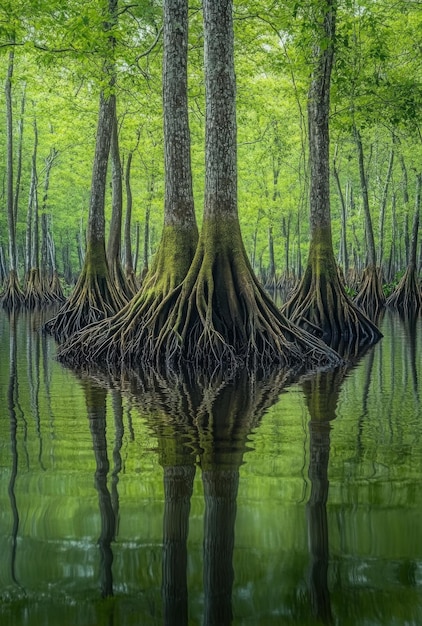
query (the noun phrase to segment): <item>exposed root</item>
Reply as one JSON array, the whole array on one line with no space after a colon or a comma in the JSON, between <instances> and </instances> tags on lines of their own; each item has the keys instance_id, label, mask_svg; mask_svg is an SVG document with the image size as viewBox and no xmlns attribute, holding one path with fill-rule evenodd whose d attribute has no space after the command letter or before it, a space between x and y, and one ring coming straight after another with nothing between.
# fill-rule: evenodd
<instances>
[{"instance_id":1,"label":"exposed root","mask_svg":"<svg viewBox=\"0 0 422 626\"><path fill-rule=\"evenodd\" d=\"M337 354L318 339L289 322L275 305L257 281L250 267L240 237L225 227L231 234L224 233L230 244L220 235L204 246L205 235L199 244L195 258L183 283L169 289L167 285L144 286L139 294L117 315L85 329L60 348L58 359L75 364L82 361L124 363L128 364L149 363L157 366L178 367L183 363L189 363L212 372L222 366L227 369L247 366L266 369L276 364L285 367L304 369L337 365L341 359Z\"/></svg>"},{"instance_id":2,"label":"exposed root","mask_svg":"<svg viewBox=\"0 0 422 626\"><path fill-rule=\"evenodd\" d=\"M382 335L378 329L358 307L350 300L345 291L343 284L337 275L329 277L321 272L317 275L309 265L305 275L288 302L282 308L283 312L288 316L291 321L307 331L320 337L330 345L342 345L348 353L348 345L353 346L352 351L356 352L362 345L375 343Z\"/></svg>"},{"instance_id":3,"label":"exposed root","mask_svg":"<svg viewBox=\"0 0 422 626\"><path fill-rule=\"evenodd\" d=\"M55 317L48 321L44 326L44 330L52 335L59 341L64 341L86 326L110 316L114 314L124 306L126 302L122 296L117 291L111 281L103 276L88 274L85 270L79 279L71 296L64 304Z\"/></svg>"},{"instance_id":4,"label":"exposed root","mask_svg":"<svg viewBox=\"0 0 422 626\"><path fill-rule=\"evenodd\" d=\"M374 266L368 266L363 272L362 278L359 290L354 300L355 304L360 308L372 319L374 319L379 311L385 306L386 300L382 288L382 283L379 270Z\"/></svg>"},{"instance_id":5,"label":"exposed root","mask_svg":"<svg viewBox=\"0 0 422 626\"><path fill-rule=\"evenodd\" d=\"M111 280L114 281L115 286L118 292L123 294L126 301L129 301L135 294L137 290L135 285L133 281L128 280L126 275L119 260L114 260L113 263L109 262L109 266L110 276Z\"/></svg>"},{"instance_id":6,"label":"exposed root","mask_svg":"<svg viewBox=\"0 0 422 626\"><path fill-rule=\"evenodd\" d=\"M30 309L37 308L44 300L44 292L43 292L39 270L36 268L32 268L29 272L27 280L26 285L24 296L24 306Z\"/></svg>"},{"instance_id":7,"label":"exposed root","mask_svg":"<svg viewBox=\"0 0 422 626\"><path fill-rule=\"evenodd\" d=\"M57 271L54 271L51 280L49 291L49 302L52 303L64 302L65 298Z\"/></svg>"},{"instance_id":8,"label":"exposed root","mask_svg":"<svg viewBox=\"0 0 422 626\"><path fill-rule=\"evenodd\" d=\"M418 311L422 308L422 296L421 289L416 268L413 266L409 266L395 289L386 301L386 305L393 307L401 311L412 313Z\"/></svg>"},{"instance_id":9,"label":"exposed root","mask_svg":"<svg viewBox=\"0 0 422 626\"><path fill-rule=\"evenodd\" d=\"M10 311L15 310L19 308L23 305L24 301L24 294L20 287L18 278L17 274L15 270L11 270L6 280L3 291L0 295L0 303L2 307Z\"/></svg>"}]
</instances>

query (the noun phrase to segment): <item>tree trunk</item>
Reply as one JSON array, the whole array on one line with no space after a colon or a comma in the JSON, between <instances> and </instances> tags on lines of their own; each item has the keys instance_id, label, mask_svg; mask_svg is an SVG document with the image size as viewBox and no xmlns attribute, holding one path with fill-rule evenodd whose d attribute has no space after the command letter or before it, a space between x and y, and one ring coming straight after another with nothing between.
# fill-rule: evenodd
<instances>
[{"instance_id":1,"label":"tree trunk","mask_svg":"<svg viewBox=\"0 0 422 626\"><path fill-rule=\"evenodd\" d=\"M408 181L408 177L406 164L403 156L401 154L400 159L400 163L402 171L403 180L402 184L403 192L403 201L405 213L404 234L404 244L406 259L406 266L409 262L409 252L410 248L409 231L409 202Z\"/></svg>"},{"instance_id":2,"label":"tree trunk","mask_svg":"<svg viewBox=\"0 0 422 626\"><path fill-rule=\"evenodd\" d=\"M17 266L16 225L14 216L13 173L13 119L12 96L12 83L14 64L14 49L12 45L9 53L7 73L5 85L6 121L6 195L9 243L9 275L4 290L0 296L0 304L5 308L12 310L19 307L24 300L24 296L19 285Z\"/></svg>"},{"instance_id":3,"label":"tree trunk","mask_svg":"<svg viewBox=\"0 0 422 626\"><path fill-rule=\"evenodd\" d=\"M387 205L389 184L391 180L393 168L394 158L394 149L392 149L390 153L388 168L386 176L382 197L380 208L379 229L379 251L378 255L379 259L379 264L382 268L383 261L384 251L384 240L385 218L385 214Z\"/></svg>"},{"instance_id":4,"label":"tree trunk","mask_svg":"<svg viewBox=\"0 0 422 626\"><path fill-rule=\"evenodd\" d=\"M24 123L24 117L26 101L26 82L23 87L23 91L21 101L21 107L19 125L18 152L17 158L16 179L15 187L14 204L14 218L15 224L17 223L19 202L20 190L21 184L22 162L23 137Z\"/></svg>"},{"instance_id":5,"label":"tree trunk","mask_svg":"<svg viewBox=\"0 0 422 626\"><path fill-rule=\"evenodd\" d=\"M118 134L118 127L116 107L114 107L114 113L112 123L110 153L111 158L112 180L112 211L107 248L107 260L111 279L115 284L117 290L123 294L125 299L129 300L134 294L127 280L122 268L121 257L122 222L123 204L123 191L122 168L120 154Z\"/></svg>"},{"instance_id":6,"label":"tree trunk","mask_svg":"<svg viewBox=\"0 0 422 626\"><path fill-rule=\"evenodd\" d=\"M373 228L370 210L367 183L367 177L365 172L364 155L361 135L359 130L354 126L354 133L358 156L361 189L363 206L365 217L365 229L367 252L367 265L364 271L359 292L355 298L355 304L373 318L376 316L385 303L385 297L383 293L380 274L376 264L376 252Z\"/></svg>"},{"instance_id":7,"label":"tree trunk","mask_svg":"<svg viewBox=\"0 0 422 626\"><path fill-rule=\"evenodd\" d=\"M307 267L300 283L283 309L293 322L317 335L346 353L368 343L375 341L381 336L378 330L360 310L355 307L346 294L343 284L340 280L333 250L331 224L329 170L329 123L331 71L333 67L336 12L336 0L329 0L322 8L315 6L314 22L315 26L314 41L312 52L313 68L308 97L308 123L310 178L310 247Z\"/></svg>"},{"instance_id":8,"label":"tree trunk","mask_svg":"<svg viewBox=\"0 0 422 626\"><path fill-rule=\"evenodd\" d=\"M37 157L38 145L38 131L36 119L34 119L34 145L32 157L30 195L28 207L27 230L27 244L28 248L27 253L29 261L25 292L25 305L30 308L38 306L42 299L42 292L40 272L39 230L39 214L38 191Z\"/></svg>"},{"instance_id":9,"label":"tree trunk","mask_svg":"<svg viewBox=\"0 0 422 626\"><path fill-rule=\"evenodd\" d=\"M387 300L387 305L397 308L408 313L421 310L422 304L422 296L419 278L417 268L417 253L422 188L422 174L418 173L416 179L416 183L415 206L409 254L409 262L405 273L396 288Z\"/></svg>"},{"instance_id":10,"label":"tree trunk","mask_svg":"<svg viewBox=\"0 0 422 626\"><path fill-rule=\"evenodd\" d=\"M194 210L190 154L190 135L188 122L187 87L188 5L186 0L164 0L164 42L163 89L165 161L165 184L164 225L160 245L151 268L144 280L139 292L122 311L108 322L97 326L59 351L62 360L102 359L106 352L111 362L123 360L136 361L156 350L157 333L168 317L168 309L172 294L185 277L194 254L198 235Z\"/></svg>"},{"instance_id":11,"label":"tree trunk","mask_svg":"<svg viewBox=\"0 0 422 626\"><path fill-rule=\"evenodd\" d=\"M99 110L91 186L88 224L87 247L84 265L79 279L71 296L56 316L45 325L45 329L60 340L66 339L89 324L112 315L121 309L127 301L123 294L119 293L110 275L106 257L105 238L105 199L107 171L116 102L114 92L114 66L106 59L103 66L104 76L108 81L110 93L100 92ZM109 22L104 25L105 30L110 29L116 18L117 0L109 0L108 11ZM109 38L110 54L112 56L114 40L111 34Z\"/></svg>"},{"instance_id":12,"label":"tree trunk","mask_svg":"<svg viewBox=\"0 0 422 626\"><path fill-rule=\"evenodd\" d=\"M347 245L346 217L347 213L346 208L346 204L342 188L341 186L339 174L335 158L334 157L333 167L333 171L336 184L339 196L340 201L341 213L341 224L340 255L340 262L343 268L345 275L347 276L349 268ZM336 151L337 153L337 146Z\"/></svg>"}]
</instances>

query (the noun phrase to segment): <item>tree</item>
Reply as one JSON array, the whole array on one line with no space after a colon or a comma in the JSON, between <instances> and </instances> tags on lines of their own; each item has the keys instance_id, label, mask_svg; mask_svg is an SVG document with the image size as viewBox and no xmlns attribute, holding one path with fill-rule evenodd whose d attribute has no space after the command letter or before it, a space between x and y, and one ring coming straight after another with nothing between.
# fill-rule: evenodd
<instances>
[{"instance_id":1,"label":"tree","mask_svg":"<svg viewBox=\"0 0 422 626\"><path fill-rule=\"evenodd\" d=\"M192 261L198 238L198 233L194 209L190 153L190 138L187 103L187 65L188 9L186 0L165 0L164 5L164 37L163 92L165 152L165 184L164 225L160 244L152 266L144 279L140 290L122 310L111 318L93 326L63 345L59 351L59 357L63 360L74 362L102 359L105 353L112 363L124 359L137 360L141 353L147 354L168 316L174 292L184 279Z\"/></svg>"},{"instance_id":2,"label":"tree","mask_svg":"<svg viewBox=\"0 0 422 626\"><path fill-rule=\"evenodd\" d=\"M369 204L367 176L365 172L362 140L360 131L354 126L354 132L358 156L361 189L363 206L365 217L365 237L368 261L363 274L359 291L355 298L355 304L373 316L385 305L385 297L383 293L380 272L377 266L376 257L376 249L372 221Z\"/></svg>"},{"instance_id":3,"label":"tree","mask_svg":"<svg viewBox=\"0 0 422 626\"><path fill-rule=\"evenodd\" d=\"M419 228L422 185L422 175L419 173L416 178L416 191L415 206L411 239L409 253L409 261L405 272L399 283L386 301L386 305L394 307L404 312L415 312L421 309L422 303L422 295L418 276L417 261L417 247Z\"/></svg>"},{"instance_id":4,"label":"tree","mask_svg":"<svg viewBox=\"0 0 422 626\"><path fill-rule=\"evenodd\" d=\"M123 179L119 145L117 112L115 107L112 128L110 151L112 171L112 210L109 236L107 246L107 260L111 277L118 291L123 293L125 298L128 300L134 295L134 291L128 281L122 267L121 258L122 223L123 201Z\"/></svg>"},{"instance_id":5,"label":"tree","mask_svg":"<svg viewBox=\"0 0 422 626\"><path fill-rule=\"evenodd\" d=\"M108 84L102 88L100 95L96 141L92 177L88 225L87 247L83 270L71 296L65 303L56 316L45 325L45 329L59 339L63 340L87 325L115 313L123 307L126 302L124 295L119 292L110 276L105 249L105 219L104 212L107 169L113 125L115 118L116 99L114 92L114 75L110 60L106 58L103 65L104 77ZM109 0L107 20L104 25L104 30L109 32L116 17L117 7L117 0ZM113 48L113 37L109 34L109 46Z\"/></svg>"},{"instance_id":6,"label":"tree","mask_svg":"<svg viewBox=\"0 0 422 626\"><path fill-rule=\"evenodd\" d=\"M4 308L14 309L20 306L23 302L24 296L18 281L17 264L16 225L14 206L13 173L13 129L12 124L13 120L12 103L12 83L14 64L14 50L12 46L9 52L7 74L5 85L6 119L6 139L7 143L6 156L6 195L8 226L9 246L9 272L4 291L0 294L0 302ZM14 43L14 37L12 37L11 45Z\"/></svg>"},{"instance_id":7,"label":"tree","mask_svg":"<svg viewBox=\"0 0 422 626\"><path fill-rule=\"evenodd\" d=\"M346 294L344 286L339 277L332 244L329 173L329 125L331 73L333 65L337 1L327 0L327 2L314 7L313 22L315 26L315 33L312 48L312 73L308 96L308 120L310 179L310 245L307 266L299 284L283 309L292 321L314 333L319 334L329 343L340 343L341 337L362 343L373 342L380 338L381 334L363 312L355 306Z\"/></svg>"},{"instance_id":8,"label":"tree","mask_svg":"<svg viewBox=\"0 0 422 626\"><path fill-rule=\"evenodd\" d=\"M103 359L107 354L107 361L153 361L170 367L181 361L189 361L211 370L223 364L233 366L246 364L266 367L275 363L300 368L339 363L338 356L321 342L290 323L278 309L260 285L249 264L241 236L237 203L236 119L235 100L234 45L232 3L225 0L204 3L204 55L206 98L206 132L205 153L206 173L203 224L195 255L189 269L186 264L190 257L184 252L181 260L186 276L182 282L174 284L161 295L157 307L149 302L146 315L139 317L139 306L133 300L122 313L79 336L60 350L60 357L67 360ZM193 211L186 211L186 192L180 195L180 179L174 179L183 160L179 149L175 155L170 133L176 128L174 114L180 91L180 70L171 72L169 65L176 54L186 59L185 47L180 40L176 49L167 29L174 29L176 24L187 24L187 17L174 20L176 7L186 16L186 7L176 2L169 22L169 4L165 2L165 38L164 87L166 166L166 225L186 231L192 244ZM169 271L163 263L173 246L174 238L165 247L162 242L155 267L159 281L168 280ZM180 261L176 255L170 267L179 270L177 278L183 278L180 272ZM154 289L149 282L141 291L142 300Z\"/></svg>"}]
</instances>

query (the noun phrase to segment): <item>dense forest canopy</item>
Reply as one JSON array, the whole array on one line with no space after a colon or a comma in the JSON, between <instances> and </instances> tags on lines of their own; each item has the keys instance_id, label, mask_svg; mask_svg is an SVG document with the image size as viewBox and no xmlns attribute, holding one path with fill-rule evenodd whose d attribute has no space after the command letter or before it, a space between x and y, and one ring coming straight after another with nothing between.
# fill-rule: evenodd
<instances>
[{"instance_id":1,"label":"dense forest canopy","mask_svg":"<svg viewBox=\"0 0 422 626\"><path fill-rule=\"evenodd\" d=\"M342 0L338 3L334 66L331 79L331 207L334 251L343 269L361 271L366 265L367 246L356 133L360 136L377 256L385 284L396 281L407 265L418 176L422 168L421 137L422 109L421 45L422 7L419 1ZM0 71L5 87L13 61L10 81L13 151L13 193L15 204L17 269L22 278L26 270L29 204L33 207L34 147L36 142L36 185L39 218L43 216L53 248L60 277L73 284L81 269L84 253L99 93L108 86L103 84L102 63L107 51L109 33L103 28L105 2L98 0L92 2L15 0L0 5ZM274 2L234 1L235 61L237 84L238 164L238 205L243 237L250 262L264 283L273 284L301 274L308 248L309 236L308 212L309 175L307 145L306 101L311 69L312 4L321 0ZM162 111L162 7L160 1L119 2L117 20L113 27L119 141L123 172L131 159L130 184L133 201L130 235L136 274L140 275L156 249L161 236L164 198L164 161ZM194 197L198 220L202 219L204 176L204 113L203 28L200 4L189 5L189 53L188 81ZM7 205L7 90L2 88L3 114L0 119L0 277L3 281L10 264ZM110 223L112 199L111 181L106 194L106 223Z\"/></svg>"}]
</instances>

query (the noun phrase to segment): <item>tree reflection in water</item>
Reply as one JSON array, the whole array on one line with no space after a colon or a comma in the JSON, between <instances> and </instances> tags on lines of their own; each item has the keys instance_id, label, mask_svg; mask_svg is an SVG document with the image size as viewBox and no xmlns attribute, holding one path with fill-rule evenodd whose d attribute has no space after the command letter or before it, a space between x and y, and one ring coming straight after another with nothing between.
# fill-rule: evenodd
<instances>
[{"instance_id":1,"label":"tree reflection in water","mask_svg":"<svg viewBox=\"0 0 422 626\"><path fill-rule=\"evenodd\" d=\"M112 493L108 487L108 476L110 469L110 463L108 458L107 445L106 409L107 389L97 384L88 378L83 378L82 385L84 390L87 409L87 413L92 440L96 466L94 481L98 496L101 524L101 529L98 541L100 556L101 595L105 598L113 595L113 576L112 572L113 554L111 544L116 538L118 514L118 494L117 490L118 476L121 466L120 448L122 443L123 426L121 410L119 412L118 392L113 391L113 404L116 436L113 453L114 467L112 474Z\"/></svg>"},{"instance_id":2,"label":"tree reflection in water","mask_svg":"<svg viewBox=\"0 0 422 626\"><path fill-rule=\"evenodd\" d=\"M11 311L9 319L10 327L9 362L9 382L8 386L7 399L10 423L11 458L12 462L8 491L13 520L11 536L10 573L13 583L20 587L16 574L16 566L17 544L19 525L19 514L15 492L15 487L18 469L17 425L16 408L18 394L17 391L17 360L16 331L16 312Z\"/></svg>"},{"instance_id":3,"label":"tree reflection in water","mask_svg":"<svg viewBox=\"0 0 422 626\"><path fill-rule=\"evenodd\" d=\"M308 546L310 558L309 575L309 588L312 611L317 620L330 625L333 621L328 580L329 554L329 532L327 516L327 505L329 489L328 470L330 450L330 441L331 423L335 418L341 385L347 373L361 358L368 348L361 349L357 343L335 347L346 360L347 365L328 371L320 371L302 378L302 387L310 416L309 427L309 443L310 453L308 474L311 486L310 496L306 506L308 534Z\"/></svg>"},{"instance_id":4,"label":"tree reflection in water","mask_svg":"<svg viewBox=\"0 0 422 626\"><path fill-rule=\"evenodd\" d=\"M96 383L86 383L87 403L97 467L96 484L99 495L102 523L100 542L104 575L102 590L104 595L112 593L111 561L111 546L116 528L116 520L107 486L108 463L105 436L105 395L100 398L98 385L120 387L128 396L132 406L138 408L157 438L159 459L164 475L163 555L162 566L162 595L164 624L172 626L188 624L187 544L189 524L190 504L197 464L201 469L205 503L203 557L204 615L203 623L208 626L224 626L232 623L233 556L239 471L247 445L249 435L259 424L266 409L276 402L280 393L289 380L289 374L282 370L263 380L245 371L224 379L222 374L211 379L198 377L198 372L188 372L167 378L155 371L119 374L112 384L110 377L95 373ZM95 403L91 401L96 393Z\"/></svg>"}]
</instances>

